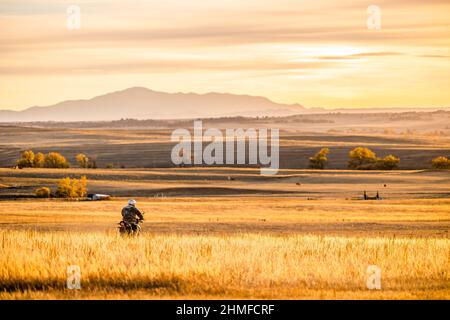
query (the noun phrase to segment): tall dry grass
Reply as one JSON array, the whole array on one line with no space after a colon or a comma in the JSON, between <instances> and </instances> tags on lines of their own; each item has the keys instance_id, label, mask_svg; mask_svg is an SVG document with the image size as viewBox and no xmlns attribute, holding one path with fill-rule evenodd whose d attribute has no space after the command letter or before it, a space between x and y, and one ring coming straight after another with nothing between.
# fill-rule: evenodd
<instances>
[{"instance_id":1,"label":"tall dry grass","mask_svg":"<svg viewBox=\"0 0 450 320\"><path fill-rule=\"evenodd\" d=\"M372 293L369 297L383 297L383 293L394 298L409 297L450 298L450 239L440 239L351 238L319 236L276 236L249 234L221 236L143 235L138 238L124 238L112 233L80 233L20 231L0 231L0 297L20 297L20 292L30 298L30 292L58 292L59 296L70 296L71 290L66 289L67 265L78 265L81 269L81 292L87 292L94 297L96 292L113 292L119 290L123 292L142 292L149 296L168 295L175 296L287 298L311 297L330 297L330 293L345 292L344 298L367 297L366 270L369 264L378 265L382 271L382 290Z\"/></svg>"}]
</instances>

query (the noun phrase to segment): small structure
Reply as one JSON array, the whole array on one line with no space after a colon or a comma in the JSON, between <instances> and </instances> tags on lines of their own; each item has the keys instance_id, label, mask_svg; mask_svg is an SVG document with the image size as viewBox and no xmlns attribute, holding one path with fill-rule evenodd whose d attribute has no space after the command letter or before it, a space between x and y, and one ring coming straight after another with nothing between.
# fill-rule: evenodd
<instances>
[{"instance_id":1,"label":"small structure","mask_svg":"<svg viewBox=\"0 0 450 320\"><path fill-rule=\"evenodd\" d=\"M377 190L376 196L372 196L372 197L367 195L366 191L364 191L364 200L382 200L382 198L380 196L378 191Z\"/></svg>"},{"instance_id":2,"label":"small structure","mask_svg":"<svg viewBox=\"0 0 450 320\"><path fill-rule=\"evenodd\" d=\"M110 195L102 194L88 194L87 197L89 200L96 201L104 200L108 200L112 197Z\"/></svg>"}]
</instances>

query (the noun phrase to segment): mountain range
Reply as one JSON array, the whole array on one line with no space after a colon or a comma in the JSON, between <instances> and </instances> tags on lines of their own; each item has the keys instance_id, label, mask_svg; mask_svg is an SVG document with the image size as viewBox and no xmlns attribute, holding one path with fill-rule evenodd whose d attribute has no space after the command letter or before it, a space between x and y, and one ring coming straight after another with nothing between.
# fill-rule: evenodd
<instances>
[{"instance_id":1,"label":"mountain range","mask_svg":"<svg viewBox=\"0 0 450 320\"><path fill-rule=\"evenodd\" d=\"M218 117L233 116L247 116L251 117L262 116L283 116L303 113L306 109L297 103L292 105L276 103L264 97L223 93L208 93L204 94L188 93L171 93L159 92L141 87L134 87L119 91L109 93L89 99L64 101L50 106L34 106L21 111L5 110L0 110L0 122L45 121L99 121L118 120L123 118L146 119L172 119Z\"/></svg>"},{"instance_id":2,"label":"mountain range","mask_svg":"<svg viewBox=\"0 0 450 320\"><path fill-rule=\"evenodd\" d=\"M190 93L170 93L154 91L143 87L134 87L123 90L112 92L89 99L64 101L50 106L34 106L20 111L8 110L0 110L0 122L24 122L57 121L71 122L82 121L108 121L124 119L186 119L241 116L248 117L276 116L280 117L301 114L342 113L391 113L450 110L450 107L443 107L375 108L358 108L354 109L342 108L337 109L315 108L306 108L299 104L283 104L274 102L265 97L212 92L204 94Z\"/></svg>"}]
</instances>

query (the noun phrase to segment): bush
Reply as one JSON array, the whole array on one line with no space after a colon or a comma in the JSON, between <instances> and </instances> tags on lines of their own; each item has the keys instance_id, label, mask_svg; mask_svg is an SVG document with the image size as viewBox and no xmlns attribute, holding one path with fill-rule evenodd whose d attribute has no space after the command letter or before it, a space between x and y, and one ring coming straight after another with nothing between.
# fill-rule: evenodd
<instances>
[{"instance_id":1,"label":"bush","mask_svg":"<svg viewBox=\"0 0 450 320\"><path fill-rule=\"evenodd\" d=\"M349 152L349 159L348 166L350 169L367 170L389 170L398 169L400 163L400 159L392 155L389 155L384 158L378 158L374 152L367 148L358 147Z\"/></svg>"},{"instance_id":2,"label":"bush","mask_svg":"<svg viewBox=\"0 0 450 320\"><path fill-rule=\"evenodd\" d=\"M23 168L34 167L34 162L35 156L33 151L32 150L29 150L22 152L21 157L16 163L17 167L21 169Z\"/></svg>"},{"instance_id":3,"label":"bush","mask_svg":"<svg viewBox=\"0 0 450 320\"><path fill-rule=\"evenodd\" d=\"M36 197L41 198L49 198L51 196L51 192L49 188L45 187L41 187L41 188L36 189L35 193Z\"/></svg>"},{"instance_id":4,"label":"bush","mask_svg":"<svg viewBox=\"0 0 450 320\"><path fill-rule=\"evenodd\" d=\"M69 168L69 164L67 160L60 154L55 152L51 152L46 155L45 154L44 163L44 167L49 168Z\"/></svg>"},{"instance_id":5,"label":"bush","mask_svg":"<svg viewBox=\"0 0 450 320\"><path fill-rule=\"evenodd\" d=\"M96 169L97 167L97 158L98 157L94 156L90 158L88 162L88 166L87 167L92 169Z\"/></svg>"},{"instance_id":6,"label":"bush","mask_svg":"<svg viewBox=\"0 0 450 320\"><path fill-rule=\"evenodd\" d=\"M353 149L349 154L349 158L348 167L351 169L373 169L375 164L377 160L375 153L369 149L367 148L360 147Z\"/></svg>"},{"instance_id":7,"label":"bush","mask_svg":"<svg viewBox=\"0 0 450 320\"><path fill-rule=\"evenodd\" d=\"M45 157L43 153L40 152L35 155L33 163L35 168L40 168L44 167L44 165Z\"/></svg>"},{"instance_id":8,"label":"bush","mask_svg":"<svg viewBox=\"0 0 450 320\"><path fill-rule=\"evenodd\" d=\"M42 167L49 168L68 168L69 164L67 160L60 154L55 152L51 152L46 155L40 152L35 155L32 150L27 150L22 153L20 159L16 161L17 167L21 169L24 168L44 168Z\"/></svg>"},{"instance_id":9,"label":"bush","mask_svg":"<svg viewBox=\"0 0 450 320\"><path fill-rule=\"evenodd\" d=\"M432 160L432 168L435 169L450 169L450 161L447 157L439 156L441 157L437 157Z\"/></svg>"},{"instance_id":10,"label":"bush","mask_svg":"<svg viewBox=\"0 0 450 320\"><path fill-rule=\"evenodd\" d=\"M81 153L76 156L76 160L78 164L81 168L87 168L89 163L89 158L85 155Z\"/></svg>"},{"instance_id":11,"label":"bush","mask_svg":"<svg viewBox=\"0 0 450 320\"><path fill-rule=\"evenodd\" d=\"M398 169L399 163L400 163L400 159L399 158L392 155L389 155L385 157L385 158L377 160L377 169L384 170L391 170Z\"/></svg>"},{"instance_id":12,"label":"bush","mask_svg":"<svg viewBox=\"0 0 450 320\"><path fill-rule=\"evenodd\" d=\"M106 164L106 168L109 169L115 168L113 167L115 166L111 163L107 163L109 164Z\"/></svg>"},{"instance_id":13,"label":"bush","mask_svg":"<svg viewBox=\"0 0 450 320\"><path fill-rule=\"evenodd\" d=\"M327 148L322 148L321 150L312 157L309 158L309 167L312 169L324 169L326 164L327 164L328 160L327 156L329 152L329 149Z\"/></svg>"},{"instance_id":14,"label":"bush","mask_svg":"<svg viewBox=\"0 0 450 320\"><path fill-rule=\"evenodd\" d=\"M83 175L79 180L74 178L73 180L69 177L64 178L59 181L56 193L56 197L67 198L81 198L87 196L87 178Z\"/></svg>"},{"instance_id":15,"label":"bush","mask_svg":"<svg viewBox=\"0 0 450 320\"><path fill-rule=\"evenodd\" d=\"M97 167L97 160L96 156L90 157L88 157L84 154L81 153L76 156L76 160L78 164L81 168L85 168L96 169Z\"/></svg>"}]
</instances>

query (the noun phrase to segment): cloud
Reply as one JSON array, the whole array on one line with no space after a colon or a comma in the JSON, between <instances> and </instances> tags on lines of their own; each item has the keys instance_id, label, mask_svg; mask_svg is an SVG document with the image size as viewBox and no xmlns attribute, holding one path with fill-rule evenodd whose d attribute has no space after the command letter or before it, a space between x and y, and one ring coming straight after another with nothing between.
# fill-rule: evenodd
<instances>
[{"instance_id":1,"label":"cloud","mask_svg":"<svg viewBox=\"0 0 450 320\"><path fill-rule=\"evenodd\" d=\"M333 67L336 64L332 62L311 62L281 61L261 59L251 60L231 60L223 58L219 60L192 59L188 60L172 59L164 59L131 60L119 62L92 63L88 61L84 62L65 63L59 64L56 61L53 65L43 66L37 66L30 64L18 67L8 66L0 66L0 74L7 75L20 75L59 74L83 74L98 73L102 74L113 73L147 73L170 72L197 71L209 71L213 72L222 71L238 71L242 72L251 71L271 71L310 70Z\"/></svg>"},{"instance_id":2,"label":"cloud","mask_svg":"<svg viewBox=\"0 0 450 320\"><path fill-rule=\"evenodd\" d=\"M192 91L204 91L218 87L223 91L233 92L239 90L264 95L268 92L277 91L279 100L302 103L306 94L309 105L336 104L329 93L335 91L344 96L358 93L360 98L351 103L381 104L422 103L429 97L444 103L448 95L441 88L448 86L449 75L450 19L448 0L421 1L417 0L380 0L374 3L368 0L343 1L261 0L232 0L222 1L186 0L146 1L79 0L75 2L82 8L81 31L66 30L66 2L37 0L2 0L0 6L0 82L2 89L0 99L8 105L23 105L28 96L57 102L74 82L78 86L69 90L82 94L100 86L107 91L111 88L166 82L159 89L167 91L184 90L187 85ZM380 31L367 30L367 6L375 3L381 7L382 27Z\"/></svg>"},{"instance_id":3,"label":"cloud","mask_svg":"<svg viewBox=\"0 0 450 320\"><path fill-rule=\"evenodd\" d=\"M400 52L365 52L361 53L346 55L341 55L325 56L321 56L317 57L317 59L322 60L347 60L358 59L368 57L380 57L393 56L397 56L406 55L406 53Z\"/></svg>"},{"instance_id":4,"label":"cloud","mask_svg":"<svg viewBox=\"0 0 450 320\"><path fill-rule=\"evenodd\" d=\"M430 58L450 58L450 55L441 55L433 54L430 54L426 55L417 55L417 57Z\"/></svg>"}]
</instances>

